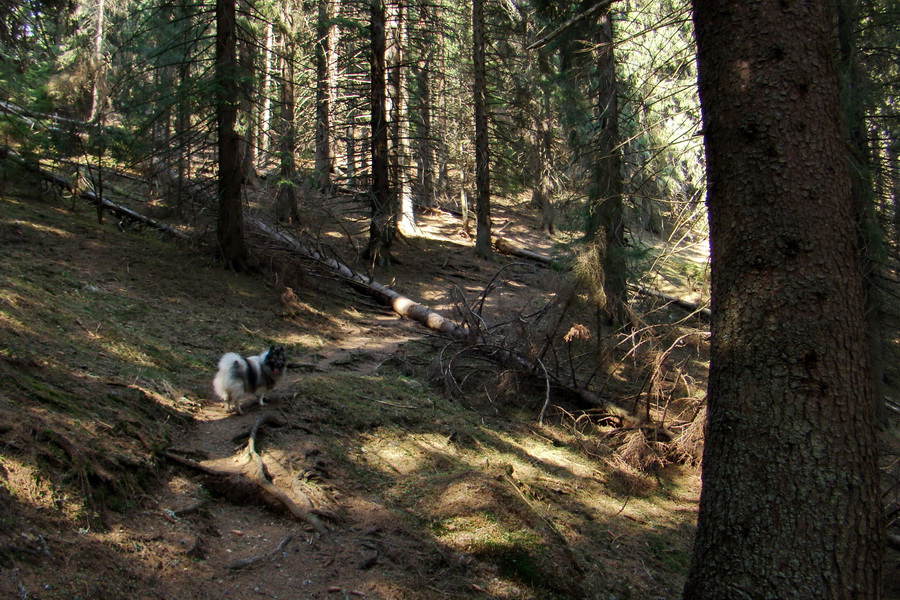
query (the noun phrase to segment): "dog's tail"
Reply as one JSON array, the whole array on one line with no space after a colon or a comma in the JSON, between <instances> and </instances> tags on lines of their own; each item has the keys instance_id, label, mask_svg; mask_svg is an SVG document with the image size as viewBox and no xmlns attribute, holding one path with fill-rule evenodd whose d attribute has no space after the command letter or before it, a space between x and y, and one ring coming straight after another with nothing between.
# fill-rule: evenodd
<instances>
[{"instance_id":1,"label":"dog's tail","mask_svg":"<svg viewBox=\"0 0 900 600\"><path fill-rule=\"evenodd\" d=\"M242 363L244 359L239 355L235 353L230 352L223 355L220 359L218 363L218 367L219 371L227 370L234 366L235 362Z\"/></svg>"}]
</instances>

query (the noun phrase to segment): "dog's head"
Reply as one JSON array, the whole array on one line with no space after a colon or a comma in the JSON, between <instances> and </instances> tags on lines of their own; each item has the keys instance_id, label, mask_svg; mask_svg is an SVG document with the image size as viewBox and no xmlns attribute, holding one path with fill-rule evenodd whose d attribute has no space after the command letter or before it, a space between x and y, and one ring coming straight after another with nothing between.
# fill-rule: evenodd
<instances>
[{"instance_id":1,"label":"dog's head","mask_svg":"<svg viewBox=\"0 0 900 600\"><path fill-rule=\"evenodd\" d=\"M283 373L286 366L286 356L284 348L281 346L271 346L267 352L263 362L266 369L271 373L273 377L280 377Z\"/></svg>"}]
</instances>

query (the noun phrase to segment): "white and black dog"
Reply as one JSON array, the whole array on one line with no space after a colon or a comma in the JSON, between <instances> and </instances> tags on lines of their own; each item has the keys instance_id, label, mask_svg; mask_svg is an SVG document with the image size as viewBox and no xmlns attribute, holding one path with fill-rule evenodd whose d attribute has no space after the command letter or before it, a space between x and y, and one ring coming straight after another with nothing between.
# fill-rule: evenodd
<instances>
[{"instance_id":1,"label":"white and black dog","mask_svg":"<svg viewBox=\"0 0 900 600\"><path fill-rule=\"evenodd\" d=\"M284 375L286 364L286 355L283 347L272 346L257 356L243 357L235 353L225 353L218 362L218 371L213 381L213 386L217 395L224 401L227 410L242 414L241 399L247 396L255 396L258 400L261 407L265 405L264 399L265 393L273 389Z\"/></svg>"}]
</instances>

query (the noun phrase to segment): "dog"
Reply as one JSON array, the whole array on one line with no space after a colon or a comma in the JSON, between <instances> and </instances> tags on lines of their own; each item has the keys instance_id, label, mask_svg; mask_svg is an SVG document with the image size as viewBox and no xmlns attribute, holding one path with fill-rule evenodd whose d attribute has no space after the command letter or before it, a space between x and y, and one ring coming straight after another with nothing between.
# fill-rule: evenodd
<instances>
[{"instance_id":1,"label":"dog","mask_svg":"<svg viewBox=\"0 0 900 600\"><path fill-rule=\"evenodd\" d=\"M242 414L241 399L247 396L257 397L260 407L265 406L264 398L266 393L274 388L284 375L286 367L286 357L284 347L272 345L269 349L256 356L245 357L231 352L224 354L218 362L218 371L213 380L213 386L216 393L224 402L227 410Z\"/></svg>"}]
</instances>

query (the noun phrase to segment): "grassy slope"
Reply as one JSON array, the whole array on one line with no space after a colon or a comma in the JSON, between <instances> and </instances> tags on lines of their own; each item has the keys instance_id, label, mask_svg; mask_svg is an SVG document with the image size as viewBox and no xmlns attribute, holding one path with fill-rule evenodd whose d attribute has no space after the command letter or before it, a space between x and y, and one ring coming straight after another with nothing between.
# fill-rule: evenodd
<instances>
[{"instance_id":1,"label":"grassy slope","mask_svg":"<svg viewBox=\"0 0 900 600\"><path fill-rule=\"evenodd\" d=\"M253 278L224 272L199 256L139 232L120 232L115 222L97 223L93 211L70 212L59 199L23 196L20 191L0 199L0 391L0 502L7 507L0 519L0 596L53 598L154 597L239 597L244 575L221 575L227 500L213 492L214 507L199 521L178 525L209 547L197 554L171 546L172 532L151 535L141 528L145 516L172 481L192 478L160 460L160 449L204 441L198 432L217 408L208 385L216 359L225 348L248 353L270 343L285 344L293 361L315 360L349 323L364 328L368 317L322 300L335 295L308 288L288 311L274 291ZM533 410L474 411L449 398L418 372L388 366L374 373L340 370L292 377L274 403L295 427L268 438L269 456L315 471L323 501L336 515L334 539L356 530L374 507L388 515L395 546L414 549L405 553L383 552L376 568L362 570L353 565L332 579L368 589L373 598L471 597L490 598L677 598L687 565L697 491L696 472L674 468L651 478L620 464L591 434L563 422L538 428ZM427 360L428 346L411 343L404 351ZM288 521L281 511L254 506L269 519ZM307 597L327 597L325 582ZM162 555L171 559L172 568L162 566ZM298 562L294 570L313 568Z\"/></svg>"}]
</instances>

